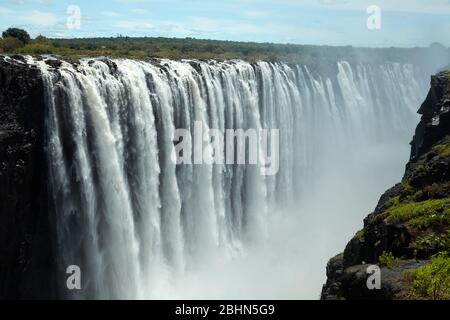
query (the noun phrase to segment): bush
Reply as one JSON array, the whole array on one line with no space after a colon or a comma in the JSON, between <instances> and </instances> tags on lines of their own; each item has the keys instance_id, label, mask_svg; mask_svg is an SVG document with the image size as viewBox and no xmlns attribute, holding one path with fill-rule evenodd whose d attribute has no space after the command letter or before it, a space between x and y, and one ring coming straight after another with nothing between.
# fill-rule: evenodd
<instances>
[{"instance_id":1,"label":"bush","mask_svg":"<svg viewBox=\"0 0 450 320\"><path fill-rule=\"evenodd\" d=\"M51 43L49 39L44 36L40 35L36 37L32 42L34 43L38 43L43 44L41 43L49 44Z\"/></svg>"},{"instance_id":2,"label":"bush","mask_svg":"<svg viewBox=\"0 0 450 320\"><path fill-rule=\"evenodd\" d=\"M383 251L383 253L378 257L380 265L385 266L388 268L392 268L394 265L396 261L396 259L391 252L389 252Z\"/></svg>"},{"instance_id":3,"label":"bush","mask_svg":"<svg viewBox=\"0 0 450 320\"><path fill-rule=\"evenodd\" d=\"M354 239L360 240L364 239L364 229L360 229L362 230L357 231L354 237Z\"/></svg>"},{"instance_id":4,"label":"bush","mask_svg":"<svg viewBox=\"0 0 450 320\"><path fill-rule=\"evenodd\" d=\"M7 38L10 37L18 39L23 44L28 44L26 43L30 42L30 38L29 34L25 30L17 28L10 28L8 29L2 33L3 38Z\"/></svg>"},{"instance_id":5,"label":"bush","mask_svg":"<svg viewBox=\"0 0 450 320\"><path fill-rule=\"evenodd\" d=\"M52 54L57 53L52 45L44 42L42 43L36 43L34 42L27 45L21 49L21 52L28 54Z\"/></svg>"},{"instance_id":6,"label":"bush","mask_svg":"<svg viewBox=\"0 0 450 320\"><path fill-rule=\"evenodd\" d=\"M417 238L413 243L414 246L422 249L426 249L428 248L440 250L445 250L450 247L450 230L449 228L446 232L426 234L427 235L417 237Z\"/></svg>"},{"instance_id":7,"label":"bush","mask_svg":"<svg viewBox=\"0 0 450 320\"><path fill-rule=\"evenodd\" d=\"M17 38L9 37L5 37L7 38L3 38L0 43L0 47L1 47L3 52L10 53L22 47L23 47L23 43L19 40Z\"/></svg>"},{"instance_id":8,"label":"bush","mask_svg":"<svg viewBox=\"0 0 450 320\"><path fill-rule=\"evenodd\" d=\"M447 252L442 252L432 257L431 263L413 270L407 270L405 273L406 280L411 283L412 288L408 294L408 298L413 299L450 300L450 258Z\"/></svg>"}]
</instances>

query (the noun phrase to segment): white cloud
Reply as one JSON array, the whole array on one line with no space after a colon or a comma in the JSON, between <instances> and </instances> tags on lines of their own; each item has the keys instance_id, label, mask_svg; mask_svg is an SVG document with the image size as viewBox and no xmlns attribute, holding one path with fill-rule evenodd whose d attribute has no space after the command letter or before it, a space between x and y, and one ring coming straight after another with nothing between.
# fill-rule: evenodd
<instances>
[{"instance_id":1,"label":"white cloud","mask_svg":"<svg viewBox=\"0 0 450 320\"><path fill-rule=\"evenodd\" d=\"M450 4L449 0L407 0L409 1L401 0L306 0L301 2L292 0L280 0L283 2L294 5L296 4L317 7L317 6L324 7L332 7L333 9L348 10L358 10L356 11L364 10L371 5L376 5L380 7L382 11L391 12L419 13L422 14L450 14Z\"/></svg>"},{"instance_id":2,"label":"white cloud","mask_svg":"<svg viewBox=\"0 0 450 320\"><path fill-rule=\"evenodd\" d=\"M142 3L150 1L148 0L115 0L115 2L126 4Z\"/></svg>"},{"instance_id":3,"label":"white cloud","mask_svg":"<svg viewBox=\"0 0 450 320\"><path fill-rule=\"evenodd\" d=\"M13 14L14 12L13 10L6 8L0 7L0 15L6 15Z\"/></svg>"},{"instance_id":4,"label":"white cloud","mask_svg":"<svg viewBox=\"0 0 450 320\"><path fill-rule=\"evenodd\" d=\"M275 6L279 7L287 5L294 9L298 6L299 10L306 7L315 8L325 8L333 10L341 10L364 11L371 5L378 5L383 11L428 14L450 14L450 0L300 0L228 0L233 2L237 5L244 4L251 6Z\"/></svg>"},{"instance_id":5,"label":"white cloud","mask_svg":"<svg viewBox=\"0 0 450 320\"><path fill-rule=\"evenodd\" d=\"M112 11L103 11L99 13L102 14L100 15L112 17L121 15L116 12Z\"/></svg>"},{"instance_id":6,"label":"white cloud","mask_svg":"<svg viewBox=\"0 0 450 320\"><path fill-rule=\"evenodd\" d=\"M129 29L147 30L151 30L154 29L154 26L150 23L148 21L130 20L121 20L116 23L116 26L120 28Z\"/></svg>"},{"instance_id":7,"label":"white cloud","mask_svg":"<svg viewBox=\"0 0 450 320\"><path fill-rule=\"evenodd\" d=\"M349 0L319 0L319 2L325 5L329 5L344 4L348 4L349 2Z\"/></svg>"},{"instance_id":8,"label":"white cloud","mask_svg":"<svg viewBox=\"0 0 450 320\"><path fill-rule=\"evenodd\" d=\"M151 21L143 20L121 20L116 23L115 26L122 29L127 29L129 33L133 34L142 35L172 36L184 37L189 36L201 36L207 34L211 34L217 30L210 28L208 30L204 29L200 29L199 26L190 23L160 20Z\"/></svg>"},{"instance_id":9,"label":"white cloud","mask_svg":"<svg viewBox=\"0 0 450 320\"><path fill-rule=\"evenodd\" d=\"M238 20L226 19L216 19L201 17L190 17L187 23L192 29L205 34L214 34L218 35L225 34L240 34L244 33L261 34L267 32L264 25L256 25L248 23L244 23Z\"/></svg>"},{"instance_id":10,"label":"white cloud","mask_svg":"<svg viewBox=\"0 0 450 320\"><path fill-rule=\"evenodd\" d=\"M52 13L48 12L44 12L37 10L33 10L29 13L28 13L18 16L18 19L24 22L34 26L51 26L55 25L58 21L58 17Z\"/></svg>"},{"instance_id":11,"label":"white cloud","mask_svg":"<svg viewBox=\"0 0 450 320\"><path fill-rule=\"evenodd\" d=\"M244 11L244 16L251 18L266 18L270 16L271 15L270 12L257 10L250 10L245 12Z\"/></svg>"},{"instance_id":12,"label":"white cloud","mask_svg":"<svg viewBox=\"0 0 450 320\"><path fill-rule=\"evenodd\" d=\"M146 9L138 8L133 9L129 10L133 13L138 14L144 14L148 12Z\"/></svg>"},{"instance_id":13,"label":"white cloud","mask_svg":"<svg viewBox=\"0 0 450 320\"><path fill-rule=\"evenodd\" d=\"M49 6L54 2L51 0L32 0L32 2L37 3L44 6Z\"/></svg>"},{"instance_id":14,"label":"white cloud","mask_svg":"<svg viewBox=\"0 0 450 320\"><path fill-rule=\"evenodd\" d=\"M129 32L136 32L148 35L154 34L154 35L186 37L186 36L203 37L214 37L224 39L232 39L243 34L264 36L269 35L277 36L281 34L286 38L289 34L292 38L298 34L298 27L290 26L281 26L270 23L264 24L259 24L245 23L238 20L228 19L215 19L203 17L198 17L192 16L183 21L154 20L150 21L145 20L124 20L116 22L116 27L129 30Z\"/></svg>"},{"instance_id":15,"label":"white cloud","mask_svg":"<svg viewBox=\"0 0 450 320\"><path fill-rule=\"evenodd\" d=\"M53 2L53 0L13 0L12 2L17 5L23 5L27 3L36 3L40 5L47 6L51 5Z\"/></svg>"}]
</instances>

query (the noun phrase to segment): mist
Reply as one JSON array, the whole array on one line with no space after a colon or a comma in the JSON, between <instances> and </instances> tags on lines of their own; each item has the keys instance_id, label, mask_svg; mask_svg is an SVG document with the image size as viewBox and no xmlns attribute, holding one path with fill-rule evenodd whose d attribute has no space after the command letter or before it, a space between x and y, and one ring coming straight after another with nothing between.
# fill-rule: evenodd
<instances>
[{"instance_id":1,"label":"mist","mask_svg":"<svg viewBox=\"0 0 450 320\"><path fill-rule=\"evenodd\" d=\"M387 188L400 181L404 166L409 157L408 137L404 136L391 141L383 141L373 146L359 148L353 152L339 152L341 146L335 144L334 157L327 159L329 163L315 178L314 187L308 190L293 208L274 210L270 218L268 237L255 244L241 249L234 256L218 255L213 254L201 263L188 270L182 278L160 283L156 294L151 294L149 298L166 299L306 299L314 300L319 298L322 286L326 279L325 267L329 258L342 251L349 239L361 228L364 217L374 209L380 196Z\"/></svg>"},{"instance_id":2,"label":"mist","mask_svg":"<svg viewBox=\"0 0 450 320\"><path fill-rule=\"evenodd\" d=\"M116 59L107 64L104 59L82 60L77 71L67 62L58 70L49 69L44 62L28 58L43 71L47 93L50 178L57 217L61 269L68 263L80 265L88 277L88 287L72 298L92 297L101 298L317 299L324 281L326 260L337 253L361 226L362 218L372 210L382 192L397 181L409 156L408 143L418 119L416 111L426 91L420 68L409 64L391 63L369 64L340 61L333 66L316 67L260 62L253 65L244 61L214 62L164 61L165 74L151 62ZM204 164L176 166L170 159L174 151L173 136L175 128L193 128L194 121L223 132L227 128L279 129L279 170L276 176L262 176L257 166L245 165ZM110 71L111 62L117 66L117 74ZM93 137L88 144L85 135Z\"/></svg>"}]
</instances>

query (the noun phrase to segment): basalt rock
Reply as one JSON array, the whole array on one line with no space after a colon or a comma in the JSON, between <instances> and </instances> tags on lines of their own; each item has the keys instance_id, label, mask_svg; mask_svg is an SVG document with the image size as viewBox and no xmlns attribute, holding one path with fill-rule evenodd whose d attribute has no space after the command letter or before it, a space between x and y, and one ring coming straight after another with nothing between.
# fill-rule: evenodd
<instances>
[{"instance_id":1,"label":"basalt rock","mask_svg":"<svg viewBox=\"0 0 450 320\"><path fill-rule=\"evenodd\" d=\"M47 298L52 297L51 286L51 279L52 257L50 219L47 208L48 196L46 187L45 156L43 148L44 104L44 90L39 70L24 63L23 59L7 58L0 56L0 299Z\"/></svg>"}]
</instances>

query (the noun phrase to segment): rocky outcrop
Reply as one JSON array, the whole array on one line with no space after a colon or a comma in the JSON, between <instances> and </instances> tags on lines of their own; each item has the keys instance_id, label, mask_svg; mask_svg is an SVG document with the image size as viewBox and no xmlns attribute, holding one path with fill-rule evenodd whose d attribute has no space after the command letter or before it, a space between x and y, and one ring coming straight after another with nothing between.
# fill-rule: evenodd
<instances>
[{"instance_id":1,"label":"rocky outcrop","mask_svg":"<svg viewBox=\"0 0 450 320\"><path fill-rule=\"evenodd\" d=\"M44 133L44 93L42 79L38 69L25 64L22 57L7 58L0 56L0 299L47 298L52 296L51 289L51 249L52 237L47 207L46 168L43 146Z\"/></svg>"},{"instance_id":2,"label":"rocky outcrop","mask_svg":"<svg viewBox=\"0 0 450 320\"><path fill-rule=\"evenodd\" d=\"M442 72L432 77L430 92L418 112L422 115L411 144L411 156L401 183L397 184L382 195L374 211L364 221L364 226L347 245L344 252L331 259L327 266L327 281L322 290L321 299L405 299L411 285L405 277L405 270L413 270L428 263L433 254L450 250L450 72ZM366 268L370 265L378 265L381 269L381 290L370 290L367 285L368 273Z\"/></svg>"}]
</instances>

